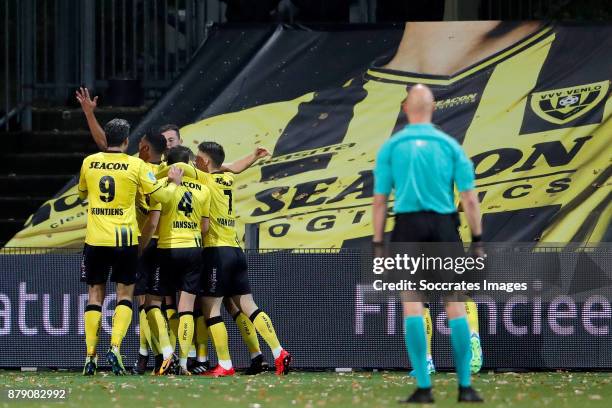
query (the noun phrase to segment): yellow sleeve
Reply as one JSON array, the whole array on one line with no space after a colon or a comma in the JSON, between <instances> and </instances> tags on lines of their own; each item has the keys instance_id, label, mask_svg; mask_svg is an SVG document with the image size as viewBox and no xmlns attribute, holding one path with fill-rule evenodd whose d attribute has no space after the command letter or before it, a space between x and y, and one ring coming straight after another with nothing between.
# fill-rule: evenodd
<instances>
[{"instance_id":1,"label":"yellow sleeve","mask_svg":"<svg viewBox=\"0 0 612 408\"><path fill-rule=\"evenodd\" d=\"M145 163L141 161L138 178L144 194L150 195L152 199L161 204L166 204L172 200L177 186L173 183L168 183L164 186L161 182L159 182L151 169L147 167Z\"/></svg>"},{"instance_id":2,"label":"yellow sleeve","mask_svg":"<svg viewBox=\"0 0 612 408\"><path fill-rule=\"evenodd\" d=\"M142 161L140 159L140 165L138 171L138 183L142 190L143 195L150 194L160 188L161 186L152 170Z\"/></svg>"},{"instance_id":3,"label":"yellow sleeve","mask_svg":"<svg viewBox=\"0 0 612 408\"><path fill-rule=\"evenodd\" d=\"M150 195L153 200L160 205L169 203L172 201L177 185L173 183L169 183L165 186L159 185L159 188L151 193Z\"/></svg>"},{"instance_id":4,"label":"yellow sleeve","mask_svg":"<svg viewBox=\"0 0 612 408\"><path fill-rule=\"evenodd\" d=\"M210 176L211 175L198 169L191 163L176 163L171 165L184 170L184 177L192 178L201 182L206 183L209 181ZM166 177L171 166L165 166L164 167L160 167L158 171L155 176L159 179Z\"/></svg>"},{"instance_id":5,"label":"yellow sleeve","mask_svg":"<svg viewBox=\"0 0 612 408\"><path fill-rule=\"evenodd\" d=\"M86 166L86 161L83 161L83 163L80 170L80 173L78 185L78 192L79 198L84 201L87 197L87 192L88 190L84 172L84 170Z\"/></svg>"},{"instance_id":6,"label":"yellow sleeve","mask_svg":"<svg viewBox=\"0 0 612 408\"><path fill-rule=\"evenodd\" d=\"M201 206L202 204L202 217L204 217L209 218L210 210L211 195L209 190L208 188L204 186L206 188L203 190L205 194L205 198L203 202L202 200Z\"/></svg>"},{"instance_id":7,"label":"yellow sleeve","mask_svg":"<svg viewBox=\"0 0 612 408\"><path fill-rule=\"evenodd\" d=\"M162 203L156 200L153 196L149 195L149 211L161 211L162 209ZM166 178L162 178L164 179L158 180L161 186L165 186L169 183L168 182Z\"/></svg>"}]
</instances>

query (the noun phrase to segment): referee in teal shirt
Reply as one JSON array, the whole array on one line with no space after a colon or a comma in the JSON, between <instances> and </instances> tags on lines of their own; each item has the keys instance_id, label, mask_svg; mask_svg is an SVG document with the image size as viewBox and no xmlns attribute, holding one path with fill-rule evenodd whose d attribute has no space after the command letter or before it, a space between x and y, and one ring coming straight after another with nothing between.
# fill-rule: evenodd
<instances>
[{"instance_id":1,"label":"referee in teal shirt","mask_svg":"<svg viewBox=\"0 0 612 408\"><path fill-rule=\"evenodd\" d=\"M388 197L393 190L395 197L395 225L390 240L394 242L461 242L458 230L459 222L454 200L454 187L460 192L462 206L472 233L472 242L480 241L482 231L478 198L474 190L474 167L456 140L436 128L431 122L435 105L432 91L424 85L416 85L410 90L402 108L407 116L409 125L395 134L381 147L376 160L373 211L374 236L373 241L375 246L383 246ZM417 381L417 390L404 402L413 403L433 403L430 374L427 368L425 327L422 302L408 301L404 298L403 305L406 347ZM451 332L451 343L458 380L460 402L482 402L481 398L471 386L470 365L470 333L464 303L446 301L445 305Z\"/></svg>"}]
</instances>

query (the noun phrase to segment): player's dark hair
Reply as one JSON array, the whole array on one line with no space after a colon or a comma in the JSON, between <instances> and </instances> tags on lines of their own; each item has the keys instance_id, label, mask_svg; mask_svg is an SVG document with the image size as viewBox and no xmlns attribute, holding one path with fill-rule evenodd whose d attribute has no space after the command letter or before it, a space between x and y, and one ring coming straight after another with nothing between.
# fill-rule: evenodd
<instances>
[{"instance_id":1,"label":"player's dark hair","mask_svg":"<svg viewBox=\"0 0 612 408\"><path fill-rule=\"evenodd\" d=\"M190 156L192 152L188 147L182 146L177 146L170 149L166 152L166 158L168 165L170 165L181 162L184 163L190 163Z\"/></svg>"},{"instance_id":2,"label":"player's dark hair","mask_svg":"<svg viewBox=\"0 0 612 408\"><path fill-rule=\"evenodd\" d=\"M216 167L221 166L225 159L225 155L223 147L219 144L215 142L209 142L205 141L198 145L198 149L202 152L207 154L211 159Z\"/></svg>"},{"instance_id":3,"label":"player's dark hair","mask_svg":"<svg viewBox=\"0 0 612 408\"><path fill-rule=\"evenodd\" d=\"M176 132L179 139L181 139L180 131L178 126L174 124L164 124L166 125L162 125L158 130L159 133L161 134L167 131L171 130Z\"/></svg>"},{"instance_id":4,"label":"player's dark hair","mask_svg":"<svg viewBox=\"0 0 612 408\"><path fill-rule=\"evenodd\" d=\"M103 128L106 138L107 142L107 146L111 147L115 147L119 146L128 138L130 131L130 126L129 122L123 119L115 118L105 124L104 129Z\"/></svg>"},{"instance_id":5,"label":"player's dark hair","mask_svg":"<svg viewBox=\"0 0 612 408\"><path fill-rule=\"evenodd\" d=\"M167 144L165 137L162 134L155 131L152 131L147 133L143 136L146 140L151 146L156 153L161 155L165 152Z\"/></svg>"}]
</instances>

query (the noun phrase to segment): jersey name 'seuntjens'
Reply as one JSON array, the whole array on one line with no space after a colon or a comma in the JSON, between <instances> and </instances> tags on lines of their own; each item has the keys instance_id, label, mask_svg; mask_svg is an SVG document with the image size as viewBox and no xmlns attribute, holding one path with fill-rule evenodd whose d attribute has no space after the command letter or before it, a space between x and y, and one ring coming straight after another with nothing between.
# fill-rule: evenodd
<instances>
[{"instance_id":1,"label":"jersey name 'seuntjens'","mask_svg":"<svg viewBox=\"0 0 612 408\"><path fill-rule=\"evenodd\" d=\"M162 186L155 177L151 167L138 158L118 152L101 152L89 156L84 159L81 169L78 187L79 193L82 198L88 197L88 205L87 226L85 242L93 246L130 246L138 244L139 227L137 222L136 207L136 196L139 190L144 195L152 194L159 191L159 197L166 197L161 193Z\"/></svg>"}]
</instances>

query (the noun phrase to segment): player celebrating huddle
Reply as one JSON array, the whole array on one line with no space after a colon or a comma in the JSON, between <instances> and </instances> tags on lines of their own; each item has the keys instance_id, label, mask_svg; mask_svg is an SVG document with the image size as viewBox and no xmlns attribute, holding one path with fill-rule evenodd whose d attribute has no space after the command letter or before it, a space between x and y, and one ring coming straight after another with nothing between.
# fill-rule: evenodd
<instances>
[{"instance_id":1,"label":"player celebrating huddle","mask_svg":"<svg viewBox=\"0 0 612 408\"><path fill-rule=\"evenodd\" d=\"M104 299L106 283L110 274L111 280L117 283L117 304L114 311L111 338L111 346L106 356L116 376L126 374L119 350L121 343L127 332L132 319L132 302L138 257L138 225L136 219L135 197L139 188L159 202L164 203L172 199L174 190L182 181L182 171L173 168L168 171L169 183L165 186L158 182L153 173L142 160L125 154L128 145L129 125L127 121L120 119L113 119L104 126L107 143L106 152L95 153L85 158L81 169L78 187L80 199L88 199L87 225L80 279L88 284L88 302L84 315L87 350L87 357L83 372L86 376L95 374L97 367L97 355L96 350L101 322L101 306Z\"/></svg>"},{"instance_id":2,"label":"player celebrating huddle","mask_svg":"<svg viewBox=\"0 0 612 408\"><path fill-rule=\"evenodd\" d=\"M186 176L203 181L209 188L211 195L209 230L204 239L203 261L204 269L202 277L203 291L202 303L207 324L220 364L203 374L215 377L230 376L235 373L229 352L227 331L220 314L220 308L224 297L231 297L238 308L250 319L257 331L264 339L271 349L275 359L276 375L288 374L291 356L280 344L269 316L258 308L253 299L248 277L246 258L237 240L235 228L235 212L233 206L234 175L220 170L225 157L223 147L216 142L203 142L198 147L199 151L195 161L198 170L188 165L176 164L185 171ZM265 156L265 150L260 153Z\"/></svg>"},{"instance_id":3,"label":"player celebrating huddle","mask_svg":"<svg viewBox=\"0 0 612 408\"><path fill-rule=\"evenodd\" d=\"M199 291L201 267L202 236L207 232L210 201L210 194L207 187L199 181L185 178L182 183L175 191L172 199L162 205L157 253L159 265L149 282L149 289L151 294L147 309L147 314L151 326L159 337L164 357L164 363L158 373L163 374L171 368L173 349L169 342L164 320L160 310L162 296L168 296L180 291L178 306L178 335L180 364L179 374L191 375L187 368L187 360L194 334L194 322L193 309L195 299ZM167 151L167 161L169 165L180 162L188 164L191 152L187 147L178 146Z\"/></svg>"}]
</instances>

